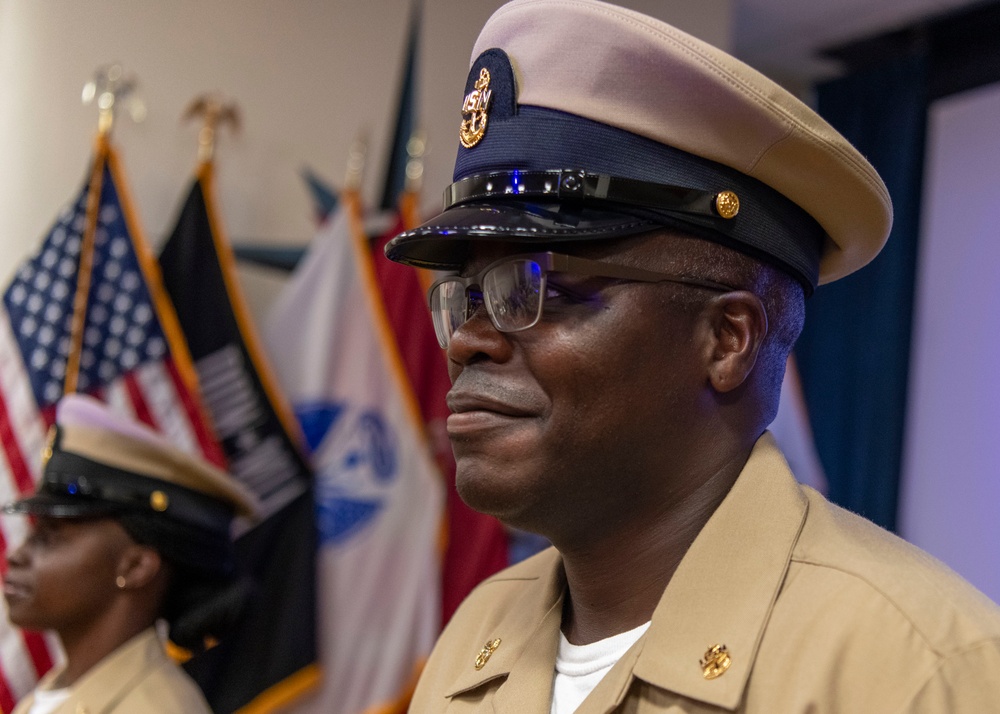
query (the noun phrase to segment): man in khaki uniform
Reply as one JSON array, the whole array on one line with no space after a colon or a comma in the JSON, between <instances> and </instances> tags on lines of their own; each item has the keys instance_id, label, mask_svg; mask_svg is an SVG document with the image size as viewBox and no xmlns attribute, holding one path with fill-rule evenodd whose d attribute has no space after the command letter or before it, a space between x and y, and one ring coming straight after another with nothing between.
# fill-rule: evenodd
<instances>
[{"instance_id":1,"label":"man in khaki uniform","mask_svg":"<svg viewBox=\"0 0 1000 714\"><path fill-rule=\"evenodd\" d=\"M457 460L459 493L472 507L549 538L555 547L486 581L468 598L442 635L418 685L411 712L558 712L1000 712L1000 610L934 559L797 483L766 428L775 415L785 360L802 327L805 299L818 286L861 268L879 252L890 230L891 208L885 186L865 159L810 109L738 60L659 21L593 0L514 0L489 19L475 46L463 102L454 182L445 192L445 213L391 241L386 255L403 263L453 272L430 288L430 306L453 380L448 429Z\"/></svg>"},{"instance_id":2,"label":"man in khaki uniform","mask_svg":"<svg viewBox=\"0 0 1000 714\"><path fill-rule=\"evenodd\" d=\"M194 651L202 649L207 638L220 638L235 619L246 588L235 576L230 524L236 513L251 515L255 499L224 472L183 452L146 427L125 419L92 398L69 394L57 406L57 424L45 457L44 473L36 494L4 507L6 512L34 515L27 540L9 556L3 583L8 615L13 624L30 629L55 631L64 649L65 663L44 676L34 691L18 703L14 714L208 714L210 710L199 688L169 656L155 625L162 619L173 642Z\"/></svg>"}]
</instances>

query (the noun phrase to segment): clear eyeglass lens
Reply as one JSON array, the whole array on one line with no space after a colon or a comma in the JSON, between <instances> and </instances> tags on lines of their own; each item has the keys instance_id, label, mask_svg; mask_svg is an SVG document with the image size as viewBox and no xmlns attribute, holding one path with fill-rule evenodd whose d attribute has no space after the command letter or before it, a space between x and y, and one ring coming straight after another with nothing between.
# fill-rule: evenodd
<instances>
[{"instance_id":1,"label":"clear eyeglass lens","mask_svg":"<svg viewBox=\"0 0 1000 714\"><path fill-rule=\"evenodd\" d=\"M541 291L544 272L536 261L520 259L504 263L492 269L484 276L482 288L490 315L499 330L507 332L522 330L532 326L538 320L541 308Z\"/></svg>"},{"instance_id":2,"label":"clear eyeglass lens","mask_svg":"<svg viewBox=\"0 0 1000 714\"><path fill-rule=\"evenodd\" d=\"M436 335L442 349L446 349L455 330L465 322L467 315L467 301L464 285L458 281L446 281L441 283L436 287L431 296L431 313Z\"/></svg>"},{"instance_id":3,"label":"clear eyeglass lens","mask_svg":"<svg viewBox=\"0 0 1000 714\"><path fill-rule=\"evenodd\" d=\"M520 259L501 264L490 270L482 279L482 291L468 290L461 280L446 280L437 284L430 297L431 315L439 345L444 349L448 348L453 334L474 312L480 300L485 300L488 312L496 328L505 332L524 330L535 324L540 316L544 274L539 264L531 260Z\"/></svg>"}]
</instances>

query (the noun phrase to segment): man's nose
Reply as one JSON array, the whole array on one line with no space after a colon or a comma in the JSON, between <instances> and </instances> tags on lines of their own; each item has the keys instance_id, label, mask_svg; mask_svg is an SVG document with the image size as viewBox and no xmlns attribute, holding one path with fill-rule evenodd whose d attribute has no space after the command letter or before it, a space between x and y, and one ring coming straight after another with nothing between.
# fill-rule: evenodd
<instances>
[{"instance_id":1,"label":"man's nose","mask_svg":"<svg viewBox=\"0 0 1000 714\"><path fill-rule=\"evenodd\" d=\"M464 366L477 361L503 362L510 358L511 343L507 335L496 329L489 316L485 304L482 300L474 301L470 299L468 319L452 333L447 353L450 366L455 365Z\"/></svg>"}]
</instances>

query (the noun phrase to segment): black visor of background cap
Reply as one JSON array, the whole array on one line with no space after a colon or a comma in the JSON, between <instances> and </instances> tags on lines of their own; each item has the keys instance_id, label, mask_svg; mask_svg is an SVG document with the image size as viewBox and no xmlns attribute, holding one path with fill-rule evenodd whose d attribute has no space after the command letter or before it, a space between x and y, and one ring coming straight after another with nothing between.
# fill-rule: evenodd
<instances>
[{"instance_id":1,"label":"black visor of background cap","mask_svg":"<svg viewBox=\"0 0 1000 714\"><path fill-rule=\"evenodd\" d=\"M595 0L515 0L500 8L486 23L476 43L456 129L459 146L452 185L445 190L444 211L417 228L396 236L385 248L389 259L431 269L460 270L471 241L484 240L533 244L628 236L665 226L716 241L778 265L801 281L808 291L859 269L881 251L892 223L891 203L884 184L866 159L811 109L761 74L722 51L656 19Z\"/></svg>"},{"instance_id":2,"label":"black visor of background cap","mask_svg":"<svg viewBox=\"0 0 1000 714\"><path fill-rule=\"evenodd\" d=\"M93 398L70 393L57 404L56 420L43 453L43 473L35 493L2 508L6 513L22 513L61 518L80 518L127 514L149 515L167 524L175 524L211 540L228 539L234 515L252 517L256 512L256 499L249 491L220 469L183 451L146 426L129 420Z\"/></svg>"}]
</instances>

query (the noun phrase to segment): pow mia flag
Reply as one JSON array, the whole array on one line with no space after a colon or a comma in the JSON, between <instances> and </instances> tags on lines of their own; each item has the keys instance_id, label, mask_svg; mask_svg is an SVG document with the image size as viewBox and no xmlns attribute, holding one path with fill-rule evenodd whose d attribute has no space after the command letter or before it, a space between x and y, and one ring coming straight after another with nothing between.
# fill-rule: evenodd
<instances>
[{"instance_id":1,"label":"pow mia flag","mask_svg":"<svg viewBox=\"0 0 1000 714\"><path fill-rule=\"evenodd\" d=\"M211 162L202 163L174 230L160 256L164 283L174 303L195 364L205 404L229 462L231 474L259 497L263 519L237 538L237 550L242 566L252 575L261 590L246 621L221 644L190 661L186 668L202 687L215 712L232 712L252 704L255 711L271 711L318 683L315 640L315 537L312 473L298 449L296 422L271 376L238 285L234 257L218 221L213 191Z\"/></svg>"}]
</instances>

